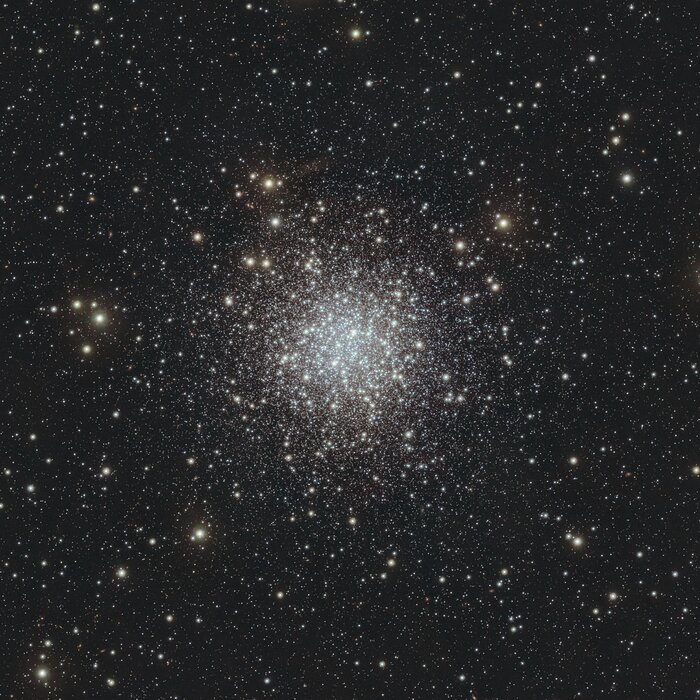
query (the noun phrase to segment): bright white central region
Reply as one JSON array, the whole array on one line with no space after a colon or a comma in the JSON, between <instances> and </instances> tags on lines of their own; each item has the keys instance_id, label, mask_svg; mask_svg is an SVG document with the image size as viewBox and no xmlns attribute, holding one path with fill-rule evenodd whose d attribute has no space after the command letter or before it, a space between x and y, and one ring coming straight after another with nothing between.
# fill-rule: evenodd
<instances>
[{"instance_id":1,"label":"bright white central region","mask_svg":"<svg viewBox=\"0 0 700 700\"><path fill-rule=\"evenodd\" d=\"M283 351L279 356L280 373L292 394L310 408L325 405L336 411L351 402L361 402L373 408L404 388L407 369L413 364L422 345L412 335L412 318L394 298L379 298L372 294L335 294L331 300L300 311L281 344Z\"/></svg>"}]
</instances>

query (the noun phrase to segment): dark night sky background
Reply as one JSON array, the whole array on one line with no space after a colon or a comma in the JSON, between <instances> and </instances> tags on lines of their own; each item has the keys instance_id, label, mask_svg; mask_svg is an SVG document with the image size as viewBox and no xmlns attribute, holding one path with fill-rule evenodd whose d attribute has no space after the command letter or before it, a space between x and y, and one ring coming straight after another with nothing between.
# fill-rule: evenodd
<instances>
[{"instance_id":1,"label":"dark night sky background","mask_svg":"<svg viewBox=\"0 0 700 700\"><path fill-rule=\"evenodd\" d=\"M698 245L698 8L694 2L567 2L323 0L34 2L15 0L0 7L1 296L0 698L253 699L501 699L694 698L700 691L697 604L700 251Z\"/></svg>"}]
</instances>

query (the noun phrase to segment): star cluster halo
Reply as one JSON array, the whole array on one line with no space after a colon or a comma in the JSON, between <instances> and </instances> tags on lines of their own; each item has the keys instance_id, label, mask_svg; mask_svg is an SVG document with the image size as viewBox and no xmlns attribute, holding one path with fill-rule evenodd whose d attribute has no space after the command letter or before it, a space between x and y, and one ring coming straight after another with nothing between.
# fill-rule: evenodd
<instances>
[{"instance_id":1,"label":"star cluster halo","mask_svg":"<svg viewBox=\"0 0 700 700\"><path fill-rule=\"evenodd\" d=\"M242 246L225 246L204 257L209 270L190 285L187 305L196 318L195 340L198 365L208 368L187 394L208 417L203 423L251 444L273 443L292 469L315 467L332 458L341 470L361 456L365 470L374 473L390 464L407 465L406 456L433 458L449 446L433 444L431 436L438 426L483 414L490 365L500 365L497 346L501 321L500 291L479 255L456 254L452 236L445 235L444 254L426 256L419 244L423 219L407 215L394 223L387 213L339 202L335 216L325 207L322 221L303 206L274 217Z\"/></svg>"}]
</instances>

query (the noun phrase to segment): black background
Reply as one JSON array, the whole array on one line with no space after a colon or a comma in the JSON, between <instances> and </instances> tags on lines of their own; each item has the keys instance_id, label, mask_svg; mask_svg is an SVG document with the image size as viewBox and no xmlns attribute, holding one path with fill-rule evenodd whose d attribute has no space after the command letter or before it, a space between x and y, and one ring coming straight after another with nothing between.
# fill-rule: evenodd
<instances>
[{"instance_id":1,"label":"black background","mask_svg":"<svg viewBox=\"0 0 700 700\"><path fill-rule=\"evenodd\" d=\"M699 314L697 12L694 3L346 2L310 0L179 2L9 2L1 10L2 398L0 698L45 698L691 698L697 693L697 404ZM360 453L345 442L327 459L303 453L318 435L349 427L300 417L276 386L264 350L267 324L290 311L280 299L299 282L293 273L270 284L241 270L240 259L261 247L285 268L311 248L336 261L338 285L346 262L366 271L366 285L381 292L389 275L407 272L430 312L429 334L440 338L435 377L447 366L471 379L464 409L442 403L428 371L386 419L416 429L413 467L391 429L372 435L373 452ZM474 353L466 351L460 296L490 274L503 286L467 319L484 334ZM227 372L270 405L246 426L217 379ZM222 321L221 301L228 292L252 305L260 342L246 338L245 323ZM368 211L389 210L388 246L376 250L365 230ZM457 263L456 238L484 261L475 283ZM301 436L293 470L281 459L280 434L291 425ZM283 179L279 192L263 193L251 172ZM318 229L306 222L319 199L329 207ZM103 330L90 321L92 302L109 317ZM510 217L509 231L493 230L497 211ZM200 522L209 534L201 544L189 539ZM270 230L269 217L280 215L282 232ZM576 549L566 533L585 538ZM429 267L438 281L420 281ZM353 26L370 32L354 41Z\"/></svg>"}]
</instances>

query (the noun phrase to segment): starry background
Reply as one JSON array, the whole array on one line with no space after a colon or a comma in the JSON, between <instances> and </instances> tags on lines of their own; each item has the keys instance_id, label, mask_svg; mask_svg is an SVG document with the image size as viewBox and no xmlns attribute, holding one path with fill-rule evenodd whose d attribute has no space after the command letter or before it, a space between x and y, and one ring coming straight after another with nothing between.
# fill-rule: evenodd
<instances>
[{"instance_id":1,"label":"starry background","mask_svg":"<svg viewBox=\"0 0 700 700\"><path fill-rule=\"evenodd\" d=\"M5 698L586 698L691 698L698 694L697 545L699 314L697 8L692 2L400 2L335 0L18 2L3 4L0 118L2 258L1 578L0 697Z\"/></svg>"}]
</instances>

